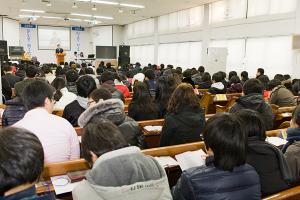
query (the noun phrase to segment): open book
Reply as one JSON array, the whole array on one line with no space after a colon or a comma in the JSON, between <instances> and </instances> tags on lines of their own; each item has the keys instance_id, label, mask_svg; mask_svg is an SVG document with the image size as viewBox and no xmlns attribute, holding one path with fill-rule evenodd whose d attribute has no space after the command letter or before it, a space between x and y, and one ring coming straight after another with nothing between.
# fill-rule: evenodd
<instances>
[{"instance_id":1,"label":"open book","mask_svg":"<svg viewBox=\"0 0 300 200\"><path fill-rule=\"evenodd\" d=\"M200 166L205 165L206 153L201 149L196 151L191 151L185 152L181 154L175 155L175 159L169 156L159 157L155 157L155 159L159 162L162 167L175 166L179 165L182 171L191 168Z\"/></svg>"},{"instance_id":2,"label":"open book","mask_svg":"<svg viewBox=\"0 0 300 200\"><path fill-rule=\"evenodd\" d=\"M279 137L267 137L266 140L266 142L268 142L274 145L274 146L278 146L277 147L285 145L287 142L288 141Z\"/></svg>"}]
</instances>

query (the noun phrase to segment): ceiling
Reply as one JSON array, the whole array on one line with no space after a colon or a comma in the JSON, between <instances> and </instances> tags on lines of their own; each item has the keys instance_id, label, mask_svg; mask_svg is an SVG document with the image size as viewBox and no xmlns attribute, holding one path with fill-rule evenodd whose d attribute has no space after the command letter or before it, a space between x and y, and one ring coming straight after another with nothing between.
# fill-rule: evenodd
<instances>
[{"instance_id":1,"label":"ceiling","mask_svg":"<svg viewBox=\"0 0 300 200\"><path fill-rule=\"evenodd\" d=\"M146 8L132 8L113 5L97 4L89 2L81 2L70 0L0 0L0 15L6 15L10 18L17 19L23 22L46 25L65 26L83 26L85 27L92 26L92 24L84 21L72 21L66 19L73 19L92 20L92 17L72 16L71 13L89 14L95 16L104 16L113 17L113 20L105 19L95 19L100 23L97 25L125 25L137 21L170 13L181 10L216 1L217 0L105 0L108 1L112 1L120 3L124 3L142 5ZM61 19L46 19L41 17L36 19L35 21L29 17L20 18L19 15L33 15L33 12L23 12L19 9L41 10L47 12L43 13L35 13L34 16L40 16L61 17ZM95 4L97 10L93 12L92 8ZM75 1L78 8L72 8ZM51 1L51 6L46 5L47 1ZM123 11L121 14L119 10Z\"/></svg>"}]
</instances>

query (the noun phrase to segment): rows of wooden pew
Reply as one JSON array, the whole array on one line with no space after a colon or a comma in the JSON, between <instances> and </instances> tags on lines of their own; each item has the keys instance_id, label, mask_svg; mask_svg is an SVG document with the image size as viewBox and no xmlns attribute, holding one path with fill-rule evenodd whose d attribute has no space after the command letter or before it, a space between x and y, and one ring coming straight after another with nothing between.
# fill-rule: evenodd
<instances>
[{"instance_id":1,"label":"rows of wooden pew","mask_svg":"<svg viewBox=\"0 0 300 200\"><path fill-rule=\"evenodd\" d=\"M69 172L85 170L89 169L88 163L82 159L70 161L65 162L46 164L43 172L42 176L44 180L49 181L50 177L67 174ZM175 155L189 151L193 151L201 149L205 151L205 147L204 142L198 142L192 143L187 144L177 145L166 147L154 148L141 151L146 155L155 156L169 156L174 157ZM281 192L272 195L268 197L264 198L264 200L280 200L284 199L289 200L296 199L300 199L300 185ZM182 172L179 166L173 166L169 167L165 167L166 171L169 181L170 187L175 185ZM42 193L51 191L55 191L54 190L52 183L48 182L49 185L45 185L37 187L37 192ZM268 131L266 136L276 136L283 131L286 131L283 129L277 129L279 130ZM71 194L67 194L67 198L69 200ZM64 199L66 196L65 194L63 197L58 197Z\"/></svg>"}]
</instances>

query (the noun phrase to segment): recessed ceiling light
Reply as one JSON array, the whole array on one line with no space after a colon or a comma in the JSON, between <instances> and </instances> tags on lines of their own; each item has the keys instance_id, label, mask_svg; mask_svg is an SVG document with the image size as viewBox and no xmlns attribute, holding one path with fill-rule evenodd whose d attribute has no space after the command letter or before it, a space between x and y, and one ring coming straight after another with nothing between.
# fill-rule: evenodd
<instances>
[{"instance_id":1,"label":"recessed ceiling light","mask_svg":"<svg viewBox=\"0 0 300 200\"><path fill-rule=\"evenodd\" d=\"M93 11L97 11L97 9L96 5L93 5L92 9Z\"/></svg>"},{"instance_id":2,"label":"recessed ceiling light","mask_svg":"<svg viewBox=\"0 0 300 200\"><path fill-rule=\"evenodd\" d=\"M92 16L95 18L100 19L104 19L113 20L114 18L113 17L101 16Z\"/></svg>"},{"instance_id":3,"label":"recessed ceiling light","mask_svg":"<svg viewBox=\"0 0 300 200\"><path fill-rule=\"evenodd\" d=\"M78 7L74 1L72 8L78 8Z\"/></svg>"},{"instance_id":4,"label":"recessed ceiling light","mask_svg":"<svg viewBox=\"0 0 300 200\"><path fill-rule=\"evenodd\" d=\"M32 15L19 15L20 18L40 18L40 16Z\"/></svg>"},{"instance_id":5,"label":"recessed ceiling light","mask_svg":"<svg viewBox=\"0 0 300 200\"><path fill-rule=\"evenodd\" d=\"M50 16L42 16L42 18L49 19L64 19L62 17Z\"/></svg>"},{"instance_id":6,"label":"recessed ceiling light","mask_svg":"<svg viewBox=\"0 0 300 200\"><path fill-rule=\"evenodd\" d=\"M45 11L39 10L34 10L24 9L20 9L21 12L26 12L39 13L45 13Z\"/></svg>"},{"instance_id":7,"label":"recessed ceiling light","mask_svg":"<svg viewBox=\"0 0 300 200\"><path fill-rule=\"evenodd\" d=\"M112 5L119 5L119 3L110 1L109 1L95 0L90 1L93 3L103 4Z\"/></svg>"},{"instance_id":8,"label":"recessed ceiling light","mask_svg":"<svg viewBox=\"0 0 300 200\"><path fill-rule=\"evenodd\" d=\"M119 8L118 11L119 13L123 13L125 11L121 8Z\"/></svg>"},{"instance_id":9,"label":"recessed ceiling light","mask_svg":"<svg viewBox=\"0 0 300 200\"><path fill-rule=\"evenodd\" d=\"M71 13L71 15L76 16L90 17L92 17L92 15L88 14L83 14L75 13Z\"/></svg>"},{"instance_id":10,"label":"recessed ceiling light","mask_svg":"<svg viewBox=\"0 0 300 200\"><path fill-rule=\"evenodd\" d=\"M82 21L82 19L72 18L67 18L71 21Z\"/></svg>"},{"instance_id":11,"label":"recessed ceiling light","mask_svg":"<svg viewBox=\"0 0 300 200\"><path fill-rule=\"evenodd\" d=\"M128 7L137 8L144 8L146 7L142 5L130 4L124 3L120 3L120 6Z\"/></svg>"}]
</instances>

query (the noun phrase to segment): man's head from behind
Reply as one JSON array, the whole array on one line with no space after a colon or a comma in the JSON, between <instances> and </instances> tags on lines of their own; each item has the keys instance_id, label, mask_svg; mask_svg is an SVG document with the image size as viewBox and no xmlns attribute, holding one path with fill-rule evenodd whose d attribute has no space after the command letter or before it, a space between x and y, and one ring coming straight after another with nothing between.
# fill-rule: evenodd
<instances>
[{"instance_id":1,"label":"man's head from behind","mask_svg":"<svg viewBox=\"0 0 300 200\"><path fill-rule=\"evenodd\" d=\"M26 77L31 78L33 78L37 75L38 71L37 67L33 65L28 65L30 66L27 66L25 70L26 76Z\"/></svg>"},{"instance_id":2,"label":"man's head from behind","mask_svg":"<svg viewBox=\"0 0 300 200\"><path fill-rule=\"evenodd\" d=\"M256 77L257 75L257 77L261 75L264 75L264 69L262 68L258 68L257 71Z\"/></svg>"},{"instance_id":3,"label":"man's head from behind","mask_svg":"<svg viewBox=\"0 0 300 200\"><path fill-rule=\"evenodd\" d=\"M22 93L22 97L25 107L29 110L31 110L39 107L43 107L50 113L52 113L53 107L52 98L53 100L53 95L55 91L53 87L52 87L44 81L36 80L35 81L31 83L27 86L24 89Z\"/></svg>"},{"instance_id":4,"label":"man's head from behind","mask_svg":"<svg viewBox=\"0 0 300 200\"><path fill-rule=\"evenodd\" d=\"M14 189L19 186L24 186L28 184L28 188L29 187L36 182L40 175L43 169L44 165L44 154L42 145L38 138L33 134L27 130L15 128L5 128L0 131L0 196L9 195L10 190Z\"/></svg>"},{"instance_id":5,"label":"man's head from behind","mask_svg":"<svg viewBox=\"0 0 300 200\"><path fill-rule=\"evenodd\" d=\"M12 72L12 66L8 64L5 64L3 67L4 72L7 73L8 72Z\"/></svg>"},{"instance_id":6,"label":"man's head from behind","mask_svg":"<svg viewBox=\"0 0 300 200\"><path fill-rule=\"evenodd\" d=\"M245 95L257 93L259 94L263 94L264 90L264 87L262 83L257 79L250 79L246 81L243 86L243 92Z\"/></svg>"},{"instance_id":7,"label":"man's head from behind","mask_svg":"<svg viewBox=\"0 0 300 200\"><path fill-rule=\"evenodd\" d=\"M66 72L66 78L67 82L71 83L75 83L79 77L79 75L77 71L74 70L70 70Z\"/></svg>"},{"instance_id":8,"label":"man's head from behind","mask_svg":"<svg viewBox=\"0 0 300 200\"><path fill-rule=\"evenodd\" d=\"M92 92L96 89L97 89L96 83L94 79L91 76L87 75L83 75L85 76L81 76L77 81L76 84L78 95L81 97L87 98L90 94Z\"/></svg>"}]
</instances>

